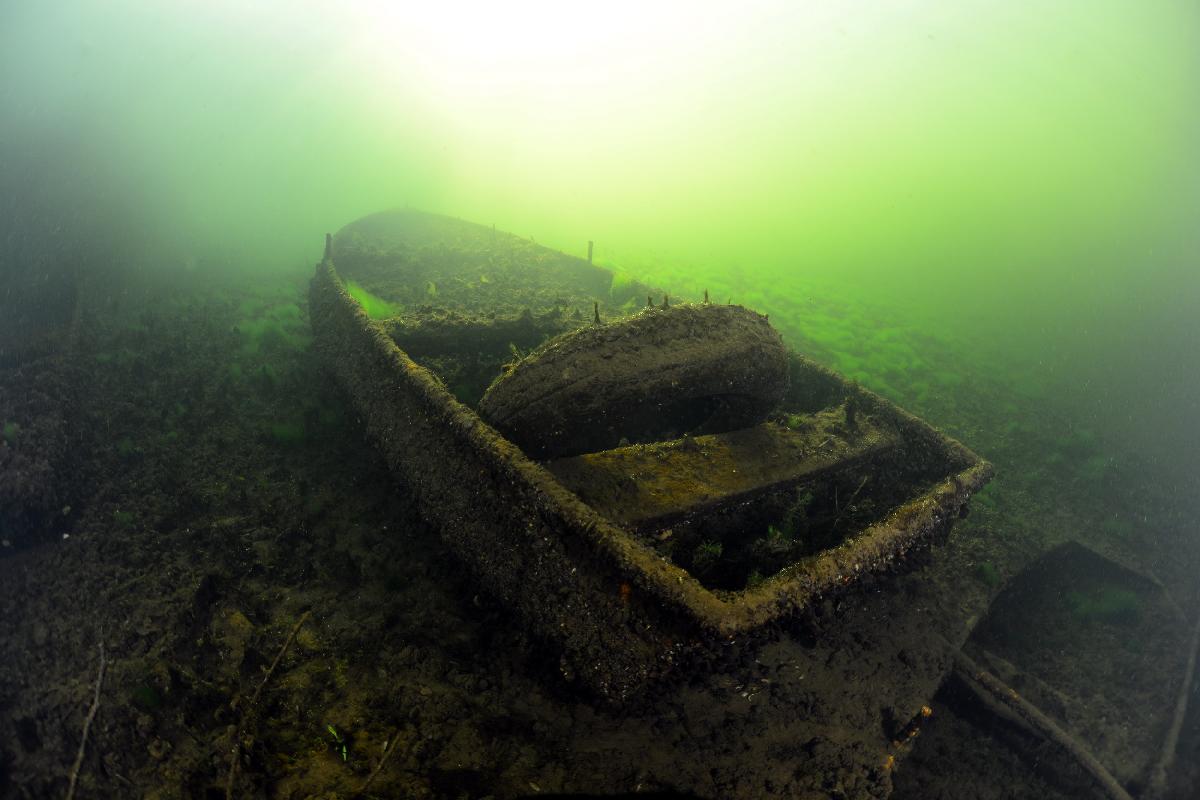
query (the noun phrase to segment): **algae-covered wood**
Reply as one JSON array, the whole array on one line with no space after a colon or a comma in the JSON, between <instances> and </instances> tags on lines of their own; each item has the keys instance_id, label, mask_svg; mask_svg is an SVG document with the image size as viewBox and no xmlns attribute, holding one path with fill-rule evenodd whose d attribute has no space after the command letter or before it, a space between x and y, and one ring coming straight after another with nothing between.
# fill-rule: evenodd
<instances>
[{"instance_id":1,"label":"algae-covered wood","mask_svg":"<svg viewBox=\"0 0 1200 800\"><path fill-rule=\"evenodd\" d=\"M782 340L764 316L737 305L689 304L665 308L649 308L628 318L607 324L593 324L551 339L526 358L504 370L480 401L479 414L534 459L567 456L616 447L622 443L654 442L686 432L707 433L732 430L760 423L782 398L787 385L787 352Z\"/></svg>"},{"instance_id":2,"label":"algae-covered wood","mask_svg":"<svg viewBox=\"0 0 1200 800\"><path fill-rule=\"evenodd\" d=\"M898 436L862 419L853 427L846 426L840 409L808 417L800 431L773 422L722 434L696 436L653 445L635 445L553 461L547 465L551 472L580 498L617 523L637 529L650 529L666 525L686 514L696 514L749 499L754 495L806 481L816 481L830 472L865 462L898 444Z\"/></svg>"}]
</instances>

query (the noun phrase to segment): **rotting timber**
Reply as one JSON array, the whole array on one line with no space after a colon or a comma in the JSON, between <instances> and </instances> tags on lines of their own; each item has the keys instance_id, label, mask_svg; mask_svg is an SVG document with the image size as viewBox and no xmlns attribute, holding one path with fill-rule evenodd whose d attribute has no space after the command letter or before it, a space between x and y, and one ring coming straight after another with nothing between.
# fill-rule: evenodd
<instances>
[{"instance_id":1,"label":"rotting timber","mask_svg":"<svg viewBox=\"0 0 1200 800\"><path fill-rule=\"evenodd\" d=\"M657 313L665 308L641 308L647 287L617 282L607 270L493 230L416 212L393 212L365 218L330 238L311 287L311 316L319 351L352 397L371 437L397 475L415 492L426 515L483 586L561 653L562 673L611 703L623 703L654 679L701 659L734 640L750 638L854 587L863 577L898 568L907 555L945 536L974 492L990 478L991 466L970 451L892 404L796 353L788 355L788 381L781 405L768 419L740 430L631 445L548 463L537 462L471 410L488 384L544 340L607 320ZM625 458L658 478L661 496L630 511L618 480L605 498L593 493ZM373 321L349 292L348 279L396 305L398 315ZM692 497L702 478L675 479L686 487L664 488L676 477L706 471L712 473L709 488ZM741 464L746 480L721 481L720 464Z\"/></svg>"}]
</instances>

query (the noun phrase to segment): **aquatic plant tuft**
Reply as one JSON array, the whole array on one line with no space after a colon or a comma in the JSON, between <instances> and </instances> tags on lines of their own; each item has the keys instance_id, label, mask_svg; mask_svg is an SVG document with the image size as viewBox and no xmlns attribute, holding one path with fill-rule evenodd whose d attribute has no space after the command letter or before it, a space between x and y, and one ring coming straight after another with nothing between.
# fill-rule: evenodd
<instances>
[{"instance_id":1,"label":"aquatic plant tuft","mask_svg":"<svg viewBox=\"0 0 1200 800\"><path fill-rule=\"evenodd\" d=\"M340 754L342 761L348 761L348 745L346 740L340 733L333 724L327 724L326 729L330 734L334 750Z\"/></svg>"},{"instance_id":2,"label":"aquatic plant tuft","mask_svg":"<svg viewBox=\"0 0 1200 800\"><path fill-rule=\"evenodd\" d=\"M721 542L709 540L704 542L697 546L693 553L692 564L693 572L702 575L712 570L720 560L723 554L723 546Z\"/></svg>"},{"instance_id":3,"label":"aquatic plant tuft","mask_svg":"<svg viewBox=\"0 0 1200 800\"><path fill-rule=\"evenodd\" d=\"M348 293L363 309L371 319L384 319L396 315L398 309L392 304L368 291L355 281L346 281L345 285Z\"/></svg>"}]
</instances>

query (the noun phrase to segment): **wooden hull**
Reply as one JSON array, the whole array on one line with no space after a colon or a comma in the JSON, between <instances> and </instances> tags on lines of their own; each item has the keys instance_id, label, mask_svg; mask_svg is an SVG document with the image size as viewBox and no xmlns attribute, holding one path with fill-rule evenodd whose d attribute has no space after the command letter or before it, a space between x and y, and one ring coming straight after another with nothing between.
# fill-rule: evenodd
<instances>
[{"instance_id":1,"label":"wooden hull","mask_svg":"<svg viewBox=\"0 0 1200 800\"><path fill-rule=\"evenodd\" d=\"M793 618L820 600L851 588L861 576L896 569L909 553L945 536L973 493L991 477L991 466L967 449L879 397L802 357L792 359L792 402L802 410L817 410L852 398L857 407L892 426L904 438L904 458L934 465L938 477L864 530L852 532L840 544L787 568L768 580L736 592L715 591L569 492L544 466L534 462L457 400L437 377L418 364L350 296L331 255L318 265L310 292L312 322L320 355L350 394L370 436L404 486L415 493L428 520L438 527L450 548L470 567L482 586L561 653L562 673L611 703L624 703L649 683L736 640L744 641Z\"/></svg>"}]
</instances>

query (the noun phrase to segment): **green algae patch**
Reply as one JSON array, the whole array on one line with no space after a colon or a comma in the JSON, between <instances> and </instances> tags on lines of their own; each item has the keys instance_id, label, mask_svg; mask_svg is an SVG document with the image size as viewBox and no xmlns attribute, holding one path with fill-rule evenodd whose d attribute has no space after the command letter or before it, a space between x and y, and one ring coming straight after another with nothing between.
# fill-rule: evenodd
<instances>
[{"instance_id":1,"label":"green algae patch","mask_svg":"<svg viewBox=\"0 0 1200 800\"><path fill-rule=\"evenodd\" d=\"M1093 591L1073 591L1068 593L1067 601L1073 617L1081 621L1096 621L1120 624L1134 624L1141 618L1142 600L1138 593L1127 589L1112 587L1104 587Z\"/></svg>"},{"instance_id":2,"label":"green algae patch","mask_svg":"<svg viewBox=\"0 0 1200 800\"><path fill-rule=\"evenodd\" d=\"M994 588L1000 585L1002 579L999 571L995 565L990 562L982 562L976 565L975 573L978 579L986 586L990 588Z\"/></svg>"},{"instance_id":3,"label":"green algae patch","mask_svg":"<svg viewBox=\"0 0 1200 800\"><path fill-rule=\"evenodd\" d=\"M271 439L277 444L290 446L302 443L306 437L305 426L300 422L292 420L280 420L270 424L267 431Z\"/></svg>"},{"instance_id":4,"label":"green algae patch","mask_svg":"<svg viewBox=\"0 0 1200 800\"><path fill-rule=\"evenodd\" d=\"M295 303L287 302L271 306L266 312L267 316L282 322L287 322L300 324L302 320L302 315L299 306Z\"/></svg>"},{"instance_id":5,"label":"green algae patch","mask_svg":"<svg viewBox=\"0 0 1200 800\"><path fill-rule=\"evenodd\" d=\"M254 356L265 350L274 352L301 351L307 346L311 339L298 321L291 322L270 317L243 320L237 325L237 330L244 338L240 352L244 356Z\"/></svg>"},{"instance_id":6,"label":"green algae patch","mask_svg":"<svg viewBox=\"0 0 1200 800\"><path fill-rule=\"evenodd\" d=\"M345 285L348 293L363 309L371 319L384 319L394 316L398 313L397 307L385 300L371 293L354 281L346 281ZM434 287L432 295L436 295L436 287Z\"/></svg>"}]
</instances>

